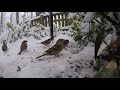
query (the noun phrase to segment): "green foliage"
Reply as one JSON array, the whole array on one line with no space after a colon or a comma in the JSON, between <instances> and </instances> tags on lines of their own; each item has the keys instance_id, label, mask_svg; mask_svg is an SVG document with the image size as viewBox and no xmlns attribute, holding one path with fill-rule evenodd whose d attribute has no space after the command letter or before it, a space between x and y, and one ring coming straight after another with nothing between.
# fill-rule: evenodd
<instances>
[{"instance_id":1,"label":"green foliage","mask_svg":"<svg viewBox=\"0 0 120 90\"><path fill-rule=\"evenodd\" d=\"M76 41L80 41L82 37L83 36L77 35L74 37L75 42Z\"/></svg>"},{"instance_id":2,"label":"green foliage","mask_svg":"<svg viewBox=\"0 0 120 90\"><path fill-rule=\"evenodd\" d=\"M96 57L99 49L101 45L103 40L105 37L105 28L104 26L98 35L97 35L95 43L95 57Z\"/></svg>"},{"instance_id":3,"label":"green foliage","mask_svg":"<svg viewBox=\"0 0 120 90\"><path fill-rule=\"evenodd\" d=\"M73 23L73 19L71 17L68 22L69 26L70 25Z\"/></svg>"},{"instance_id":4,"label":"green foliage","mask_svg":"<svg viewBox=\"0 0 120 90\"><path fill-rule=\"evenodd\" d=\"M14 32L14 28L13 24L12 24L8 22L7 25L9 29L10 27L12 31L13 30Z\"/></svg>"},{"instance_id":5,"label":"green foliage","mask_svg":"<svg viewBox=\"0 0 120 90\"><path fill-rule=\"evenodd\" d=\"M97 71L101 71L101 69L103 69L106 63L106 61L99 59L96 60L96 65L94 66L94 70Z\"/></svg>"},{"instance_id":6,"label":"green foliage","mask_svg":"<svg viewBox=\"0 0 120 90\"><path fill-rule=\"evenodd\" d=\"M71 27L73 34L75 42L76 41L80 41L82 37L81 38L80 32L81 34L81 30L78 26L77 22L74 21Z\"/></svg>"},{"instance_id":7,"label":"green foliage","mask_svg":"<svg viewBox=\"0 0 120 90\"><path fill-rule=\"evenodd\" d=\"M71 27L73 31L74 29L75 31L75 27Z\"/></svg>"},{"instance_id":8,"label":"green foliage","mask_svg":"<svg viewBox=\"0 0 120 90\"><path fill-rule=\"evenodd\" d=\"M77 27L77 23L75 22L73 22L73 25L76 30Z\"/></svg>"},{"instance_id":9,"label":"green foliage","mask_svg":"<svg viewBox=\"0 0 120 90\"><path fill-rule=\"evenodd\" d=\"M107 21L105 19L104 17L101 17L101 25L100 26L101 26L101 31L98 33L98 35L97 34L96 41L95 41L95 58L96 58L98 51L104 39L108 34L106 34L106 31L108 32L105 28L106 27L106 23L105 22ZM109 32L110 32L110 31Z\"/></svg>"},{"instance_id":10,"label":"green foliage","mask_svg":"<svg viewBox=\"0 0 120 90\"><path fill-rule=\"evenodd\" d=\"M77 17L75 16L72 18L75 20L77 20Z\"/></svg>"},{"instance_id":11,"label":"green foliage","mask_svg":"<svg viewBox=\"0 0 120 90\"><path fill-rule=\"evenodd\" d=\"M94 31L96 30L96 23L91 23L91 30Z\"/></svg>"}]
</instances>

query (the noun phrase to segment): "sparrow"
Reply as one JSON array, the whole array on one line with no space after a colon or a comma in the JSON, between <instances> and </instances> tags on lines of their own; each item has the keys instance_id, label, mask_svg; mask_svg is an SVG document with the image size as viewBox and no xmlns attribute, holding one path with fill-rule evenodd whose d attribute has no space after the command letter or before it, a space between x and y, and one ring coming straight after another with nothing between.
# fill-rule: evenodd
<instances>
[{"instance_id":1,"label":"sparrow","mask_svg":"<svg viewBox=\"0 0 120 90\"><path fill-rule=\"evenodd\" d=\"M54 46L45 51L45 54L42 55L37 57L36 59L37 59L43 56L48 55L55 55L55 56L59 54L63 49L64 47L63 43L59 42L57 42Z\"/></svg>"},{"instance_id":2,"label":"sparrow","mask_svg":"<svg viewBox=\"0 0 120 90\"><path fill-rule=\"evenodd\" d=\"M64 48L67 47L67 46L69 42L69 40L64 40L63 45L64 43Z\"/></svg>"},{"instance_id":3,"label":"sparrow","mask_svg":"<svg viewBox=\"0 0 120 90\"><path fill-rule=\"evenodd\" d=\"M58 39L56 42L56 44L59 43L63 43L65 39Z\"/></svg>"},{"instance_id":4,"label":"sparrow","mask_svg":"<svg viewBox=\"0 0 120 90\"><path fill-rule=\"evenodd\" d=\"M49 45L51 43L52 39L50 38L42 42L40 43L44 45Z\"/></svg>"},{"instance_id":5,"label":"sparrow","mask_svg":"<svg viewBox=\"0 0 120 90\"><path fill-rule=\"evenodd\" d=\"M69 42L69 40L62 39L58 39L56 42L56 44L61 43L63 43L64 48L63 46L64 49L68 44Z\"/></svg>"},{"instance_id":6,"label":"sparrow","mask_svg":"<svg viewBox=\"0 0 120 90\"><path fill-rule=\"evenodd\" d=\"M29 41L24 40L21 45L20 50L21 51L17 54L21 54L22 51L27 50L27 42Z\"/></svg>"},{"instance_id":7,"label":"sparrow","mask_svg":"<svg viewBox=\"0 0 120 90\"><path fill-rule=\"evenodd\" d=\"M40 43L36 43L38 44L42 44L47 46L48 45L49 45L54 38L50 38Z\"/></svg>"},{"instance_id":8,"label":"sparrow","mask_svg":"<svg viewBox=\"0 0 120 90\"><path fill-rule=\"evenodd\" d=\"M2 51L4 51L4 52L8 50L8 48L5 42L5 41L4 39L2 47Z\"/></svg>"}]
</instances>

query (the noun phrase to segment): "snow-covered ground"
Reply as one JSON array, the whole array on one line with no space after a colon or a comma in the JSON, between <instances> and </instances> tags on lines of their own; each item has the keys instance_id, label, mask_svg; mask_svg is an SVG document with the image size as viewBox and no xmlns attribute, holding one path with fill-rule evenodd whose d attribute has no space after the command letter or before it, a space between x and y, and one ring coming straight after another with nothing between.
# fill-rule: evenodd
<instances>
[{"instance_id":1,"label":"snow-covered ground","mask_svg":"<svg viewBox=\"0 0 120 90\"><path fill-rule=\"evenodd\" d=\"M5 54L0 48L0 77L9 78L82 78L87 77L91 78L94 77L95 72L93 70L92 64L90 64L94 62L93 56L94 58L94 45L93 43L89 43L82 51L78 46L77 48L77 43L75 42L73 38L66 34L59 33L59 35L57 35L52 43L51 43L49 47L45 47L44 45L38 44L36 43L40 43L40 42L49 38L49 36L47 36L43 38L40 40L36 40L35 38L31 37L20 39L13 43L8 43L8 50ZM59 57L51 56L46 56L39 58L41 59L36 59L36 57L42 55L46 49L47 50L50 47L54 45L55 43L59 38L68 39L70 42L67 47L67 49L65 49L61 52ZM28 47L27 51L23 52L21 55L17 55L20 49L21 42L24 40L28 40ZM20 71L16 71L18 70L18 65L21 69ZM0 47L1 49L2 45L0 42Z\"/></svg>"}]
</instances>

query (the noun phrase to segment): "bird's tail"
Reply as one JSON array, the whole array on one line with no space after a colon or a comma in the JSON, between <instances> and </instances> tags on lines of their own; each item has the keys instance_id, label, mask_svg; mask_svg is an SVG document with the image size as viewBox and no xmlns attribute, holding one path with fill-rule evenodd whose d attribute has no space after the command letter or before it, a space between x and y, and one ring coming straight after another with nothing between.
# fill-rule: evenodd
<instances>
[{"instance_id":1,"label":"bird's tail","mask_svg":"<svg viewBox=\"0 0 120 90\"><path fill-rule=\"evenodd\" d=\"M38 44L42 44L40 43L35 43Z\"/></svg>"},{"instance_id":2,"label":"bird's tail","mask_svg":"<svg viewBox=\"0 0 120 90\"><path fill-rule=\"evenodd\" d=\"M40 58L41 57L47 55L45 54L42 55L37 57L36 59Z\"/></svg>"},{"instance_id":3,"label":"bird's tail","mask_svg":"<svg viewBox=\"0 0 120 90\"><path fill-rule=\"evenodd\" d=\"M21 50L18 54L19 56L21 54Z\"/></svg>"}]
</instances>

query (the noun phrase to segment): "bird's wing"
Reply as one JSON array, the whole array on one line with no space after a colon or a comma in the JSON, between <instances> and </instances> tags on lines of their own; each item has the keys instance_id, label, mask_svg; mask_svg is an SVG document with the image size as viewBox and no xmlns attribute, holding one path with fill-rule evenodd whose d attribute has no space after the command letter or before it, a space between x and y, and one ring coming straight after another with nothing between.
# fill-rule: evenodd
<instances>
[{"instance_id":1,"label":"bird's wing","mask_svg":"<svg viewBox=\"0 0 120 90\"><path fill-rule=\"evenodd\" d=\"M49 40L46 40L40 43L45 44L43 43L48 43L52 40L51 39L47 39Z\"/></svg>"},{"instance_id":2,"label":"bird's wing","mask_svg":"<svg viewBox=\"0 0 120 90\"><path fill-rule=\"evenodd\" d=\"M56 50L58 50L62 48L62 45L57 45L57 44L45 51L46 52L52 52Z\"/></svg>"}]
</instances>

